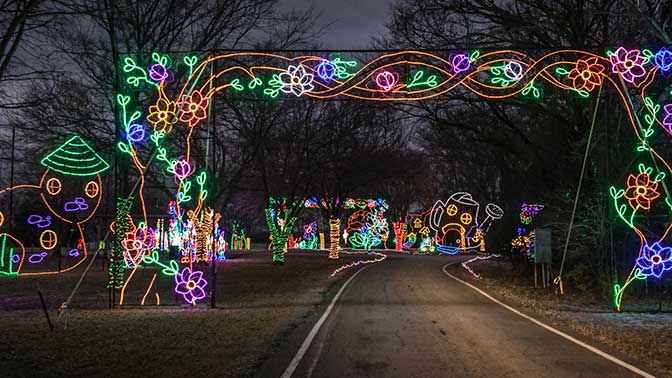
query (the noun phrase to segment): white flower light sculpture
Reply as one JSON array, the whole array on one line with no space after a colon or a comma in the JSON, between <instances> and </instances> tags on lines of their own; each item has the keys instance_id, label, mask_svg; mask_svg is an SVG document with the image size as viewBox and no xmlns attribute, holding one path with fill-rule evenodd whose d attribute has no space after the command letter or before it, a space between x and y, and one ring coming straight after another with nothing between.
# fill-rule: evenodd
<instances>
[{"instance_id":1,"label":"white flower light sculpture","mask_svg":"<svg viewBox=\"0 0 672 378\"><path fill-rule=\"evenodd\" d=\"M279 78L281 85L280 90L284 93L292 93L298 97L299 97L306 93L311 91L314 87L312 83L314 79L314 75L306 72L305 68L302 66L292 66L290 65L287 71L280 74Z\"/></svg>"}]
</instances>

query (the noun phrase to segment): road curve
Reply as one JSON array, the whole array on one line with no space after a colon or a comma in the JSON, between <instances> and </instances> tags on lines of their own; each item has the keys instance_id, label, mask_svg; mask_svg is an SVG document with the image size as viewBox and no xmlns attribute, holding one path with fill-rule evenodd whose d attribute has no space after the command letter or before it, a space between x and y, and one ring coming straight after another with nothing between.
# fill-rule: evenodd
<instances>
[{"instance_id":1,"label":"road curve","mask_svg":"<svg viewBox=\"0 0 672 378\"><path fill-rule=\"evenodd\" d=\"M446 276L440 267L462 257L430 256L390 257L386 262L370 266L352 281L343 293L292 376L296 378L362 377L371 378L420 377L424 378L443 377L558 377L639 377L636 374L534 324L507 310L460 283Z\"/></svg>"}]
</instances>

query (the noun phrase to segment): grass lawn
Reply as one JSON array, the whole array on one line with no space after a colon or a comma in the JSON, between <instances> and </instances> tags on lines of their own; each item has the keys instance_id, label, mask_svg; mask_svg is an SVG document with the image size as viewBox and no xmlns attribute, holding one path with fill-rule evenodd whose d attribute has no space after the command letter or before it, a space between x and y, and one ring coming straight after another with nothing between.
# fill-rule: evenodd
<instances>
[{"instance_id":1,"label":"grass lawn","mask_svg":"<svg viewBox=\"0 0 672 378\"><path fill-rule=\"evenodd\" d=\"M342 273L333 278L328 277L337 266L362 258L357 256L344 256L337 262L329 261L325 253L301 254L289 253L284 266L272 266L270 253L256 251L233 256L218 265L217 286L217 309L208 309L209 297L196 307L184 305L184 301L174 295L172 279L159 274L144 306L138 305L156 270L148 268L138 272L128 291L123 309L107 309L106 271L96 262L55 331L50 332L41 308L36 288L38 283L47 302L52 322L56 321L56 311L75 285L84 268L59 275L34 277L0 277L0 364L3 377L88 377L112 376L119 377L152 376L217 377L251 377L255 370L293 328L322 302L327 289L349 273ZM155 291L159 294L160 306L156 305Z\"/></svg>"}]
</instances>

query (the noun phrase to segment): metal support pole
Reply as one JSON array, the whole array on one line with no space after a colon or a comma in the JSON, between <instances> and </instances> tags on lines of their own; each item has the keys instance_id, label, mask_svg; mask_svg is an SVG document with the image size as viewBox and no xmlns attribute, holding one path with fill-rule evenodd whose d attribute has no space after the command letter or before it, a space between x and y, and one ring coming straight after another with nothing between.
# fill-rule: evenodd
<instances>
[{"instance_id":1,"label":"metal support pole","mask_svg":"<svg viewBox=\"0 0 672 378\"><path fill-rule=\"evenodd\" d=\"M217 242L215 233L214 216L214 209L212 214L213 220L213 228L212 232L213 236L211 263L211 308L216 308L217 270L217 255L216 250ZM206 141L206 170L208 167L208 154L210 150L210 131L215 135L215 130L214 130L216 118L215 107L215 93L211 97L209 110L208 125L207 133L208 137ZM212 171L214 172L215 168L214 155L215 150L214 139L213 140L212 152L213 158ZM210 66L211 70L210 75L211 75L210 86L212 89L212 79L214 72L214 64ZM214 174L211 177L214 178Z\"/></svg>"},{"instance_id":2,"label":"metal support pole","mask_svg":"<svg viewBox=\"0 0 672 378\"><path fill-rule=\"evenodd\" d=\"M590 150L593 133L602 92L602 86L600 86L598 93L592 118L591 127L589 132L580 175L575 195L572 213L570 220L564 245L563 254L558 275L553 282L558 285L560 294L564 294L564 291L562 281L562 275L565 263L569 241L571 237L574 221L581 190L583 179Z\"/></svg>"},{"instance_id":3,"label":"metal support pole","mask_svg":"<svg viewBox=\"0 0 672 378\"><path fill-rule=\"evenodd\" d=\"M15 130L16 128L14 124L12 127L11 151L10 170L10 188L14 186L14 177L15 155ZM13 196L14 190L9 190L9 215L8 219L9 223L9 233L13 235L13 225L14 221L13 212Z\"/></svg>"},{"instance_id":4,"label":"metal support pole","mask_svg":"<svg viewBox=\"0 0 672 378\"><path fill-rule=\"evenodd\" d=\"M534 284L535 290L538 286L537 273L537 265L538 264L534 263Z\"/></svg>"},{"instance_id":5,"label":"metal support pole","mask_svg":"<svg viewBox=\"0 0 672 378\"><path fill-rule=\"evenodd\" d=\"M109 27L109 34L114 66L113 90L114 99L119 94L121 86L120 81L118 64L120 61L115 24L115 10L111 2L105 0L104 5L108 11L107 15ZM120 114L119 107L115 99L113 105L115 127L115 131L113 139L114 163L114 194L113 198L115 218L116 219L117 206L120 190L120 175L121 171L119 154L120 152L117 147L120 141L121 133ZM113 308L116 301L116 290L113 284L109 286L108 293L109 308Z\"/></svg>"}]
</instances>

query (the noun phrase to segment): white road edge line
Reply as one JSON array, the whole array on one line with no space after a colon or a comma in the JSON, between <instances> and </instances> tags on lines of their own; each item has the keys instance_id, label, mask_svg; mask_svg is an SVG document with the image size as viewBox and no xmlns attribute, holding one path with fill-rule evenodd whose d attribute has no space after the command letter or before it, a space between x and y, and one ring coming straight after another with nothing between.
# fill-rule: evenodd
<instances>
[{"instance_id":1,"label":"white road edge line","mask_svg":"<svg viewBox=\"0 0 672 378\"><path fill-rule=\"evenodd\" d=\"M655 376L648 373L613 356L579 340L538 320L521 312L518 310L501 302L477 287L469 283L458 278L447 272L446 268L456 263L450 263L445 265L444 265L442 269L445 274L455 280L471 288L497 304L543 328L564 338L600 356L635 373L647 378L656 378Z\"/></svg>"},{"instance_id":2,"label":"white road edge line","mask_svg":"<svg viewBox=\"0 0 672 378\"><path fill-rule=\"evenodd\" d=\"M280 378L290 378L300 363L322 325L325 321L343 292L353 279L361 272L370 265L366 265L358 270L343 284L330 303L320 318L315 324L309 333L294 357Z\"/></svg>"}]
</instances>

